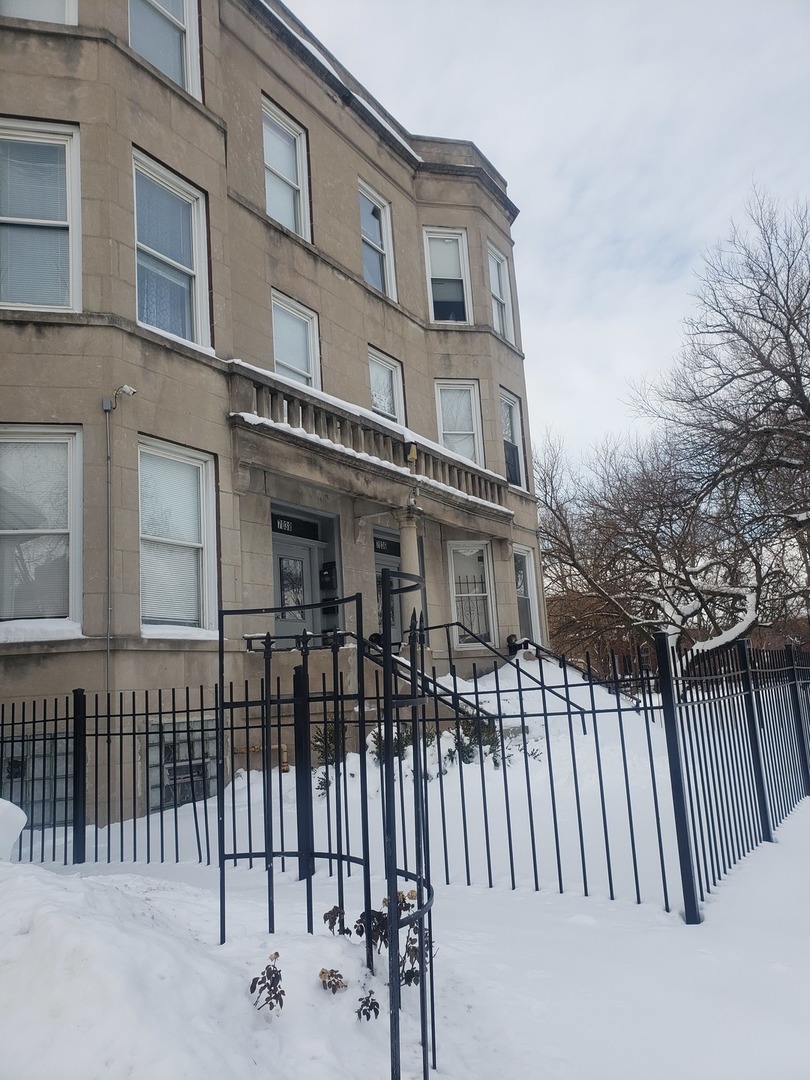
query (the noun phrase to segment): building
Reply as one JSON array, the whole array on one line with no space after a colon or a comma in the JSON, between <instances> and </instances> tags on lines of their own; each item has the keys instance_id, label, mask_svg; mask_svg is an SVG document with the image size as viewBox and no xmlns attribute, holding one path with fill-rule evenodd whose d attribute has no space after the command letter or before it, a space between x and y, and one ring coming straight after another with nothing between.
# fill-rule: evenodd
<instances>
[{"instance_id":1,"label":"building","mask_svg":"<svg viewBox=\"0 0 810 1080\"><path fill-rule=\"evenodd\" d=\"M285 618L232 621L226 656L233 678L254 672L241 635L270 630L291 640L305 626L316 634L339 628L339 608L328 603L302 620L296 606L362 593L365 632L379 629L378 579L383 566L425 573L428 623L455 623L455 656L485 658L476 636L503 649L508 635L544 637L523 366L509 228L517 213L499 173L473 144L411 135L364 90L283 5L255 0L0 0L0 388L0 697L48 696L80 685L98 691L212 684L216 677L218 609L288 606ZM430 639L437 665L447 656L445 637ZM402 612L390 614L398 634Z\"/></svg>"}]
</instances>

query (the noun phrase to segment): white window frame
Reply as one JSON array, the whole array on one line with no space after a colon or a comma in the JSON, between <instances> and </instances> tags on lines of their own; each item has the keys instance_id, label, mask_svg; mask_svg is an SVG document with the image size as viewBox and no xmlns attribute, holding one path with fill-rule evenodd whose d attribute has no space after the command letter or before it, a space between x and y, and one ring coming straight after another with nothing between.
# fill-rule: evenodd
<instances>
[{"instance_id":1,"label":"white window frame","mask_svg":"<svg viewBox=\"0 0 810 1080\"><path fill-rule=\"evenodd\" d=\"M392 378L395 409L395 415L388 414L376 408L372 402L372 411L388 420L405 425L404 393L402 365L396 360L369 346L368 353L370 374L369 375L371 383L371 366L376 364L387 369L392 372Z\"/></svg>"},{"instance_id":2,"label":"white window frame","mask_svg":"<svg viewBox=\"0 0 810 1080\"><path fill-rule=\"evenodd\" d=\"M184 84L177 83L172 76L163 71L141 53L132 43L132 0L128 1L128 34L130 45L133 51L173 83L180 86L198 100L202 99L199 47L198 18L198 0L183 0L184 8L184 15L182 23L169 13L158 0L141 0L139 1L156 10L159 15L183 31L185 80Z\"/></svg>"},{"instance_id":3,"label":"white window frame","mask_svg":"<svg viewBox=\"0 0 810 1080\"><path fill-rule=\"evenodd\" d=\"M454 556L457 551L470 555L470 548L475 548L483 552L483 565L486 594L487 617L490 631L489 644L494 645L498 639L498 628L496 619L495 589L491 545L489 541L472 539L467 541L450 541L447 545L452 620L463 624L462 613L458 608L455 583L455 571ZM476 640L462 641L457 625L454 629L454 643L457 648L466 649L480 649L481 645Z\"/></svg>"},{"instance_id":4,"label":"white window frame","mask_svg":"<svg viewBox=\"0 0 810 1080\"><path fill-rule=\"evenodd\" d=\"M439 443L450 453L484 468L484 461L480 396L478 380L447 379L449 380L435 380L435 389ZM472 434L474 438L475 458L468 458L447 447L445 441L446 434L443 414L442 399L442 389L469 390L471 397L471 406L473 425L473 431L465 434ZM459 434L450 431L449 434Z\"/></svg>"},{"instance_id":5,"label":"white window frame","mask_svg":"<svg viewBox=\"0 0 810 1080\"><path fill-rule=\"evenodd\" d=\"M429 313L430 321L448 326L462 326L472 324L473 320L472 298L470 283L469 259L466 230L440 227L426 227L423 231ZM465 314L465 320L441 320L434 317L433 279L430 254L430 239L456 240L459 246L459 257L461 268Z\"/></svg>"},{"instance_id":6,"label":"white window frame","mask_svg":"<svg viewBox=\"0 0 810 1080\"><path fill-rule=\"evenodd\" d=\"M524 557L527 570L527 590L529 602L532 637L535 642L540 642L540 627L538 603L537 578L536 574L534 553L532 549L518 544L513 544L513 556L518 555ZM517 582L515 582L515 592L517 604Z\"/></svg>"},{"instance_id":7,"label":"white window frame","mask_svg":"<svg viewBox=\"0 0 810 1080\"><path fill-rule=\"evenodd\" d=\"M513 309L509 265L508 259L493 244L487 243L487 259L492 307L493 326L496 332L514 344L515 338ZM494 261L498 267L498 282L493 280L492 268L490 260ZM502 314L502 320L498 315L499 310ZM502 321L503 326L499 325Z\"/></svg>"},{"instance_id":8,"label":"white window frame","mask_svg":"<svg viewBox=\"0 0 810 1080\"><path fill-rule=\"evenodd\" d=\"M65 637L65 630L75 628L75 632L69 636L81 637L83 548L82 535L83 483L82 462L82 428L62 426L41 426L0 424L0 441L25 442L53 442L66 443L68 450L68 526L65 531L68 537L68 615L64 617L48 617L41 619L12 619L0 621L0 640L15 640L21 624L34 627L37 638ZM13 535L15 530L2 530L2 535Z\"/></svg>"},{"instance_id":9,"label":"white window frame","mask_svg":"<svg viewBox=\"0 0 810 1080\"><path fill-rule=\"evenodd\" d=\"M202 192L143 154L137 151L133 155L133 206L135 237L136 320L138 324L167 337L206 348L210 347L210 325L209 310L207 224L205 200ZM173 262L170 258L140 242L138 236L138 225L136 177L139 172L190 205L192 209L193 268L190 273L189 268ZM141 250L157 260L193 278L192 291L192 305L193 338L184 338L140 319L137 282L138 272L138 254Z\"/></svg>"},{"instance_id":10,"label":"white window frame","mask_svg":"<svg viewBox=\"0 0 810 1080\"><path fill-rule=\"evenodd\" d=\"M157 539L166 543L165 538L145 536L140 526L141 514L141 457L143 453L169 458L197 466L200 471L200 504L201 542L198 546L201 551L200 586L200 627L193 627L179 623L145 623L141 614L141 632L143 637L163 637L192 636L200 630L216 630L217 609L216 496L214 458L210 454L147 437L140 437L138 449L139 562L142 541ZM142 596L142 578L139 574L139 595Z\"/></svg>"},{"instance_id":11,"label":"white window frame","mask_svg":"<svg viewBox=\"0 0 810 1080\"><path fill-rule=\"evenodd\" d=\"M45 304L33 304L2 302L0 308L20 310L50 310L78 312L82 310L81 281L81 205L80 182L80 150L78 129L60 125L8 120L4 119L0 125L0 139L57 144L65 146L66 164L66 197L67 219L63 224L41 219L25 219L25 223L47 227L66 227L68 232L69 299L67 305ZM17 221L22 223L22 219L0 218L0 222Z\"/></svg>"},{"instance_id":12,"label":"white window frame","mask_svg":"<svg viewBox=\"0 0 810 1080\"><path fill-rule=\"evenodd\" d=\"M361 229L361 247L366 244L383 257L383 293L396 302L397 296L394 258L391 204L362 180L358 180L358 196L365 196L380 212L380 222L382 238L382 247L378 247L374 242L364 236ZM377 288L373 284L365 280L370 287Z\"/></svg>"},{"instance_id":13,"label":"white window frame","mask_svg":"<svg viewBox=\"0 0 810 1080\"><path fill-rule=\"evenodd\" d=\"M280 375L303 386L320 389L320 356L318 314L289 297L272 289L271 296L271 305L273 316L273 350L274 370ZM307 344L310 368L309 372L310 378L309 384L296 377L295 373L298 369L280 362L283 370L279 370L279 361L275 354L275 310L278 306L305 322L307 330Z\"/></svg>"},{"instance_id":14,"label":"white window frame","mask_svg":"<svg viewBox=\"0 0 810 1080\"><path fill-rule=\"evenodd\" d=\"M311 226L309 192L308 147L308 135L306 129L266 98L262 98L263 130L265 118L272 120L287 132L295 141L298 182L297 186L290 183L289 179L276 171L263 154L265 174L271 172L296 192L296 208L300 227L292 231L307 241L311 242ZM269 207L265 188L265 209L268 217L283 228L288 228L272 214Z\"/></svg>"},{"instance_id":15,"label":"white window frame","mask_svg":"<svg viewBox=\"0 0 810 1080\"><path fill-rule=\"evenodd\" d=\"M526 468L522 418L521 400L503 388L500 391L499 402L501 410L501 424L502 440L505 445L506 440L503 436L503 423L502 412L503 404L508 404L512 409L516 440L514 444L518 449L519 480L517 484L512 484L526 490L527 486ZM504 474L508 481L508 466L506 460L506 454L504 448Z\"/></svg>"},{"instance_id":16,"label":"white window frame","mask_svg":"<svg viewBox=\"0 0 810 1080\"><path fill-rule=\"evenodd\" d=\"M78 20L78 0L62 0L64 14L61 19L51 20L42 18L31 11L35 4L35 0L11 0L12 5L22 10L12 14L6 12L4 2L0 0L0 16L24 19L30 21L54 22L58 24L71 25L76 25Z\"/></svg>"}]
</instances>

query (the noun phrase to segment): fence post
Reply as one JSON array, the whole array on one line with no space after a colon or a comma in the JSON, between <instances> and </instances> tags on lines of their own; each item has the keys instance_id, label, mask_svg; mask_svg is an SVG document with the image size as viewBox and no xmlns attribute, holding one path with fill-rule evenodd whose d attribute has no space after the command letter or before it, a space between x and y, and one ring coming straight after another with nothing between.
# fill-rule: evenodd
<instances>
[{"instance_id":1,"label":"fence post","mask_svg":"<svg viewBox=\"0 0 810 1080\"><path fill-rule=\"evenodd\" d=\"M737 643L738 660L742 682L745 713L751 751L751 761L755 784L755 788L763 838L764 842L774 842L766 791L764 766L759 735L755 702L751 673L750 661L747 642L743 640Z\"/></svg>"},{"instance_id":2,"label":"fence post","mask_svg":"<svg viewBox=\"0 0 810 1080\"><path fill-rule=\"evenodd\" d=\"M295 777L297 821L299 880L311 878L314 873L314 834L312 800L311 743L307 672L304 665L295 666L293 676L294 712Z\"/></svg>"},{"instance_id":3,"label":"fence post","mask_svg":"<svg viewBox=\"0 0 810 1080\"><path fill-rule=\"evenodd\" d=\"M384 837L385 870L388 896L389 1026L390 1080L401 1080L400 1027L399 919L395 793L394 744L394 684L390 620L387 616L390 606L393 587L391 569L384 568L381 575L383 623L383 692L382 773L383 777ZM414 754L418 754L418 748L414 746Z\"/></svg>"},{"instance_id":4,"label":"fence post","mask_svg":"<svg viewBox=\"0 0 810 1080\"><path fill-rule=\"evenodd\" d=\"M72 741L73 775L73 822L72 843L73 864L83 864L86 860L86 697L84 688L75 688L73 692L73 718Z\"/></svg>"},{"instance_id":5,"label":"fence post","mask_svg":"<svg viewBox=\"0 0 810 1080\"><path fill-rule=\"evenodd\" d=\"M684 917L687 924L698 924L702 921L698 901L692 852L689 835L688 815L685 792L678 729L670 646L667 633L660 631L654 635L658 666L658 671L675 822L679 861L684 901Z\"/></svg>"},{"instance_id":6,"label":"fence post","mask_svg":"<svg viewBox=\"0 0 810 1080\"><path fill-rule=\"evenodd\" d=\"M789 667L789 678L791 699L796 729L796 734L801 764L801 771L805 796L810 795L810 764L802 714L795 649L793 645L788 644L786 650Z\"/></svg>"}]
</instances>

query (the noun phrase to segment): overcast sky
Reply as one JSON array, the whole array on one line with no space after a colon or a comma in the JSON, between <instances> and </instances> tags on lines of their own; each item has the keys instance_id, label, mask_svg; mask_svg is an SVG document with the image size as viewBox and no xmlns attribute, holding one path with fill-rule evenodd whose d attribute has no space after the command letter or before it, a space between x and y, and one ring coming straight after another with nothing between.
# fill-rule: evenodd
<instances>
[{"instance_id":1,"label":"overcast sky","mask_svg":"<svg viewBox=\"0 0 810 1080\"><path fill-rule=\"evenodd\" d=\"M810 0L479 0L286 0L290 9L411 133L471 139L507 178L510 196L522 210L513 228L531 424L535 442L549 425L575 454L606 433L629 429L628 383L667 368L678 347L702 251L727 234L732 217L740 220L754 182L786 202L809 197L810 139L807 116L810 99Z\"/></svg>"}]
</instances>

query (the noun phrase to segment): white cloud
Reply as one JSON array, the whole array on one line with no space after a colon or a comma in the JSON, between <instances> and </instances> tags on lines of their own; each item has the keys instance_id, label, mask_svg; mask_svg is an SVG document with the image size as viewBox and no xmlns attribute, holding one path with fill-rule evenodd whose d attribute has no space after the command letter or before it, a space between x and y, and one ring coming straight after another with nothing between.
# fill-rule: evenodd
<instances>
[{"instance_id":1,"label":"white cloud","mask_svg":"<svg viewBox=\"0 0 810 1080\"><path fill-rule=\"evenodd\" d=\"M805 197L810 169L810 144L805 135L805 104L810 96L810 67L806 60L810 9L804 0L688 0L656 6L644 0L501 1L497 6L477 0L414 0L407 6L353 0L336 5L320 0L294 0L294 11L401 123L416 133L472 139L508 180L510 195L522 209L514 233L531 414L561 428L571 445L625 423L625 377L661 369L676 349L702 251L727 234L731 217L741 217L754 181L789 202Z\"/></svg>"}]
</instances>

